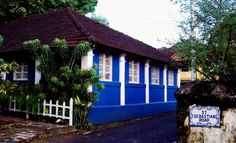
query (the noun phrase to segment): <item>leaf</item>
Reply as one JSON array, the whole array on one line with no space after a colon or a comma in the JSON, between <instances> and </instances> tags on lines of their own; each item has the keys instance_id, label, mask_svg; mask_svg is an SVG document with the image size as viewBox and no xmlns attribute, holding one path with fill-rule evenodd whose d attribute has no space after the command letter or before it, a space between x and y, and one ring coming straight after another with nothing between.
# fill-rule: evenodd
<instances>
[{"instance_id":1,"label":"leaf","mask_svg":"<svg viewBox=\"0 0 236 143\"><path fill-rule=\"evenodd\" d=\"M38 39L33 39L35 40L30 40L23 42L23 45L29 49L35 52L37 52L38 48L41 44L40 45L40 40Z\"/></svg>"},{"instance_id":2,"label":"leaf","mask_svg":"<svg viewBox=\"0 0 236 143\"><path fill-rule=\"evenodd\" d=\"M0 34L0 46L2 46L4 39Z\"/></svg>"},{"instance_id":3,"label":"leaf","mask_svg":"<svg viewBox=\"0 0 236 143\"><path fill-rule=\"evenodd\" d=\"M79 57L86 55L91 48L90 45L90 43L86 41L82 41L84 42L80 42L79 46L78 44L77 46L73 51L72 53L73 57L76 57L74 58Z\"/></svg>"},{"instance_id":4,"label":"leaf","mask_svg":"<svg viewBox=\"0 0 236 143\"><path fill-rule=\"evenodd\" d=\"M69 8L78 11L82 14L86 14L94 11L97 4L97 0L32 0L22 1L24 2L17 0L1 0L0 5L1 9L0 10L0 23L8 22L23 16L28 16L28 15L44 13L48 12L55 11L62 8Z\"/></svg>"}]
</instances>

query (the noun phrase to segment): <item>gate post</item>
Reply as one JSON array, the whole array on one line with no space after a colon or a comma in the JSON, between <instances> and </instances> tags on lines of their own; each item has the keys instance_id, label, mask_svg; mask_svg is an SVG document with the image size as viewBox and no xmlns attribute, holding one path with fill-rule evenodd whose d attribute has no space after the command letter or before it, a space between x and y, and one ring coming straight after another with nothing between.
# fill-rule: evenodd
<instances>
[{"instance_id":1,"label":"gate post","mask_svg":"<svg viewBox=\"0 0 236 143\"><path fill-rule=\"evenodd\" d=\"M177 101L177 143L193 143L202 142L213 143L232 142L236 142L236 96L232 94L232 89L235 83L218 82L202 81L194 81L184 85L177 90L175 94Z\"/></svg>"}]
</instances>

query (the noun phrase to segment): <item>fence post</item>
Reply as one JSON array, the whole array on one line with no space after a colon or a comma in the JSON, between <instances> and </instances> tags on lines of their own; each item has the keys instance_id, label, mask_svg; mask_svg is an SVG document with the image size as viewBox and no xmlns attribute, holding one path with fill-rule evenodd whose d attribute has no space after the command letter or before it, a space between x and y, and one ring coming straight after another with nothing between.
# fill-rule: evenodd
<instances>
[{"instance_id":1,"label":"fence post","mask_svg":"<svg viewBox=\"0 0 236 143\"><path fill-rule=\"evenodd\" d=\"M28 103L29 95L27 95L26 100L26 119L29 119L29 110Z\"/></svg>"},{"instance_id":2,"label":"fence post","mask_svg":"<svg viewBox=\"0 0 236 143\"><path fill-rule=\"evenodd\" d=\"M49 107L49 117L51 117L52 113L52 100L50 100Z\"/></svg>"},{"instance_id":3,"label":"fence post","mask_svg":"<svg viewBox=\"0 0 236 143\"><path fill-rule=\"evenodd\" d=\"M58 116L58 109L59 101L57 99L56 104L56 119Z\"/></svg>"},{"instance_id":4,"label":"fence post","mask_svg":"<svg viewBox=\"0 0 236 143\"><path fill-rule=\"evenodd\" d=\"M62 113L63 111L62 115L62 119L65 119L65 107L66 105L64 101L63 103L63 109Z\"/></svg>"},{"instance_id":5,"label":"fence post","mask_svg":"<svg viewBox=\"0 0 236 143\"><path fill-rule=\"evenodd\" d=\"M70 111L69 116L69 126L73 126L73 99L71 97L70 102L70 108L69 113Z\"/></svg>"},{"instance_id":6,"label":"fence post","mask_svg":"<svg viewBox=\"0 0 236 143\"><path fill-rule=\"evenodd\" d=\"M36 110L38 110L37 114L40 115L40 99L38 99L38 109Z\"/></svg>"},{"instance_id":7,"label":"fence post","mask_svg":"<svg viewBox=\"0 0 236 143\"><path fill-rule=\"evenodd\" d=\"M43 116L45 116L46 104L46 100L44 98L43 107Z\"/></svg>"}]
</instances>

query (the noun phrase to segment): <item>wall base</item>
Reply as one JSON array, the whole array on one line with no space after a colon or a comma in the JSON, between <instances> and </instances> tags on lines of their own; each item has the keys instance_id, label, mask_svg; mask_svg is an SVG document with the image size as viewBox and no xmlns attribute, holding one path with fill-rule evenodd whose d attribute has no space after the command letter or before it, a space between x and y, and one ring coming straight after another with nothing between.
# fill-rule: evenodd
<instances>
[{"instance_id":1,"label":"wall base","mask_svg":"<svg viewBox=\"0 0 236 143\"><path fill-rule=\"evenodd\" d=\"M167 102L158 102L146 104L136 104L121 106L115 105L117 106L99 106L95 107L91 110L89 114L89 118L90 122L94 125L98 124L102 124L120 121L130 119L148 116L154 115L159 113L172 111L176 111L176 101L171 101Z\"/></svg>"}]
</instances>

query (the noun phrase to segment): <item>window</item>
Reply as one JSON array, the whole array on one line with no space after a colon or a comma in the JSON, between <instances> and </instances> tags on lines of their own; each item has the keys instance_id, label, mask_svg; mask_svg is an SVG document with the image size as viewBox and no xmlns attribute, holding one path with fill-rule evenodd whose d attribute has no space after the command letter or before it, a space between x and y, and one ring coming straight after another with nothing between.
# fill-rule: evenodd
<instances>
[{"instance_id":1,"label":"window","mask_svg":"<svg viewBox=\"0 0 236 143\"><path fill-rule=\"evenodd\" d=\"M107 54L100 54L99 57L99 74L101 78L101 80L108 81L112 81L112 56Z\"/></svg>"},{"instance_id":2,"label":"window","mask_svg":"<svg viewBox=\"0 0 236 143\"><path fill-rule=\"evenodd\" d=\"M168 85L173 86L174 84L174 71L173 70L169 70L168 73Z\"/></svg>"},{"instance_id":3,"label":"window","mask_svg":"<svg viewBox=\"0 0 236 143\"><path fill-rule=\"evenodd\" d=\"M132 83L139 83L139 63L138 62L134 62L133 60L129 62L129 82Z\"/></svg>"},{"instance_id":4,"label":"window","mask_svg":"<svg viewBox=\"0 0 236 143\"><path fill-rule=\"evenodd\" d=\"M28 80L28 65L22 64L21 64L19 68L15 71L13 76L14 80Z\"/></svg>"},{"instance_id":5,"label":"window","mask_svg":"<svg viewBox=\"0 0 236 143\"><path fill-rule=\"evenodd\" d=\"M159 68L158 68L154 66L152 67L151 68L151 78L152 84L159 84Z\"/></svg>"}]
</instances>

